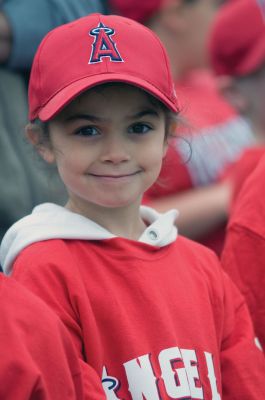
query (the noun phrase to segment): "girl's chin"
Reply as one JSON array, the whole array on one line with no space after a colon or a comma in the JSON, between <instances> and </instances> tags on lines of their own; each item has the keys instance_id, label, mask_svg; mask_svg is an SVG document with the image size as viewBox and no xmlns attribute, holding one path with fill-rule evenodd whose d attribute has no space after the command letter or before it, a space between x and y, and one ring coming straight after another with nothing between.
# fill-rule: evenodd
<instances>
[{"instance_id":1,"label":"girl's chin","mask_svg":"<svg viewBox=\"0 0 265 400\"><path fill-rule=\"evenodd\" d=\"M89 211L90 209L93 214L93 210L101 209L114 209L130 207L134 205L138 206L141 202L142 196L134 194L125 193L117 195L109 191L105 193L97 193L99 194L94 193L94 196L85 195L76 197L69 196L72 198L68 201L67 205L73 212L75 208L79 210L85 210L85 212Z\"/></svg>"},{"instance_id":2,"label":"girl's chin","mask_svg":"<svg viewBox=\"0 0 265 400\"><path fill-rule=\"evenodd\" d=\"M98 202L94 204L99 207L112 209L128 207L137 202L135 201L127 201L123 200L125 201L112 201L108 202L104 201L105 202Z\"/></svg>"},{"instance_id":3,"label":"girl's chin","mask_svg":"<svg viewBox=\"0 0 265 400\"><path fill-rule=\"evenodd\" d=\"M141 201L142 196L134 196L136 195L128 197L128 196L112 198L106 198L97 199L94 203L96 206L104 208L108 208L112 209L117 208L121 208L128 207L134 205L139 205Z\"/></svg>"}]
</instances>

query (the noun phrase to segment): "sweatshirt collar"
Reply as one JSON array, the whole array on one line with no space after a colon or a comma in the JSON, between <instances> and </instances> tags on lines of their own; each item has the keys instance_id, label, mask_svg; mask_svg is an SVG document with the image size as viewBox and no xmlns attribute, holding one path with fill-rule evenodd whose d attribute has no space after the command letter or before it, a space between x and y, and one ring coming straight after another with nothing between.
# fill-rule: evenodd
<instances>
[{"instance_id":1,"label":"sweatshirt collar","mask_svg":"<svg viewBox=\"0 0 265 400\"><path fill-rule=\"evenodd\" d=\"M3 239L0 250L0 262L5 273L9 275L12 271L12 264L19 253L26 247L36 242L53 239L101 240L113 238L117 237L101 226L89 219L55 204L49 203L44 203L34 208L31 214L23 218L17 222L8 230ZM149 207L145 206L140 206L140 213L141 217L148 225L140 237L138 241L144 243L154 246L161 247L165 246L175 241L177 237L177 230L175 223L178 213L175 209L162 214Z\"/></svg>"}]
</instances>

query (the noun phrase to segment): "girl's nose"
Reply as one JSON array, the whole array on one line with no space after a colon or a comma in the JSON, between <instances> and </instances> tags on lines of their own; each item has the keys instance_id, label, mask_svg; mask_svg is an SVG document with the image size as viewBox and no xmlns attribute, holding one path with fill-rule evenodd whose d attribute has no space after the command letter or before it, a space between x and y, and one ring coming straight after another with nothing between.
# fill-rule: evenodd
<instances>
[{"instance_id":1,"label":"girl's nose","mask_svg":"<svg viewBox=\"0 0 265 400\"><path fill-rule=\"evenodd\" d=\"M105 143L102 152L101 157L101 161L116 164L127 161L130 159L129 147L128 144L125 139L121 139L117 134L117 136L113 135L113 136L108 138Z\"/></svg>"}]
</instances>

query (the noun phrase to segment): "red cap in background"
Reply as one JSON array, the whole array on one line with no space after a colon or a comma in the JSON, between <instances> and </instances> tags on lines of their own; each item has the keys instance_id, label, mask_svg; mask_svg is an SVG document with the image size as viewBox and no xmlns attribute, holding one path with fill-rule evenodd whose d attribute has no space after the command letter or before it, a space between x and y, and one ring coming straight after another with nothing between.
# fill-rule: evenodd
<instances>
[{"instance_id":1,"label":"red cap in background","mask_svg":"<svg viewBox=\"0 0 265 400\"><path fill-rule=\"evenodd\" d=\"M144 24L152 17L155 12L159 10L163 0L109 0L109 5L112 13L116 13L125 17L130 18Z\"/></svg>"},{"instance_id":2,"label":"red cap in background","mask_svg":"<svg viewBox=\"0 0 265 400\"><path fill-rule=\"evenodd\" d=\"M242 76L247 75L259 69L265 62L265 22L264 10L265 12L264 0L237 0L235 1L230 1L221 7L213 24L210 35L209 46L210 59L213 69L217 75Z\"/></svg>"},{"instance_id":3,"label":"red cap in background","mask_svg":"<svg viewBox=\"0 0 265 400\"><path fill-rule=\"evenodd\" d=\"M138 87L146 91L158 99L174 112L178 112L178 105L168 59L165 49L156 35L149 29L135 21L119 16L92 14L52 30L42 41L36 53L32 66L29 87L29 117L31 121L37 118L43 121L51 119L76 97L89 88L109 82L124 82Z\"/></svg>"}]
</instances>

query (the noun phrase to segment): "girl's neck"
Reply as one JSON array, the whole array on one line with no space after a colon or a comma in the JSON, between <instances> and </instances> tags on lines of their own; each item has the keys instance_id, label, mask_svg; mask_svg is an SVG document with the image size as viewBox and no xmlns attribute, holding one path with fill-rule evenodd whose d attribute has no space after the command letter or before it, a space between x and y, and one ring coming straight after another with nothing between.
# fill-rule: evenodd
<instances>
[{"instance_id":1,"label":"girl's neck","mask_svg":"<svg viewBox=\"0 0 265 400\"><path fill-rule=\"evenodd\" d=\"M69 200L65 206L69 210L79 214L85 217L90 219L104 228L116 236L127 238L133 240L138 240L139 238L146 228L146 226L140 215L139 209L141 204L134 204L126 207L118 208L109 208L93 205L88 208L81 205L73 205Z\"/></svg>"}]
</instances>

